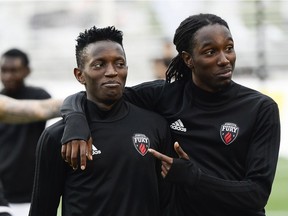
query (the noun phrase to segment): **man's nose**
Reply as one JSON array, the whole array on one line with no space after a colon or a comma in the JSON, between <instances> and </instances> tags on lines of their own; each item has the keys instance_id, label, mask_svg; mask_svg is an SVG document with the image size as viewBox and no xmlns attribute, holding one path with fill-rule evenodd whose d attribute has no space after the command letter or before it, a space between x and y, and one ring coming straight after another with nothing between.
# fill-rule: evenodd
<instances>
[{"instance_id":1,"label":"man's nose","mask_svg":"<svg viewBox=\"0 0 288 216\"><path fill-rule=\"evenodd\" d=\"M118 72L117 71L112 64L108 64L107 67L105 74L105 76L114 76L118 75Z\"/></svg>"},{"instance_id":2,"label":"man's nose","mask_svg":"<svg viewBox=\"0 0 288 216\"><path fill-rule=\"evenodd\" d=\"M227 59L227 54L224 52L220 52L218 60L218 64L221 65L225 65L229 63L230 62L228 58Z\"/></svg>"}]
</instances>

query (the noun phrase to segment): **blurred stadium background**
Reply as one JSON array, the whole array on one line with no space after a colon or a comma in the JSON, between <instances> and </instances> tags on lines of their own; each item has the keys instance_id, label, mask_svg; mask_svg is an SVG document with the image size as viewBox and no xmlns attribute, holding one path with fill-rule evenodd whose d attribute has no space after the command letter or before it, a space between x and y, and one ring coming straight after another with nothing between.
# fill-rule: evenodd
<instances>
[{"instance_id":1,"label":"blurred stadium background","mask_svg":"<svg viewBox=\"0 0 288 216\"><path fill-rule=\"evenodd\" d=\"M272 195L267 207L268 216L281 216L288 215L288 178L287 174L288 164L288 139L287 135L288 125L288 42L288 1L266 0L151 0L144 1L136 0L125 1L119 0L68 0L64 1L45 0L32 1L20 0L0 0L0 53L14 47L22 49L30 55L32 73L28 80L29 84L43 86L54 97L63 98L70 94L85 89L74 79L73 72L75 65L75 40L80 32L95 25L101 27L113 25L124 31L124 43L128 60L129 70L127 85L131 85L157 78L155 70L155 62L165 55L164 47L167 42L171 44L175 30L183 19L190 15L197 13L214 13L227 20L235 42L237 57L236 70L234 76L234 80L244 85L254 88L267 94L276 100L280 109L282 132L279 166ZM173 46L170 54L175 55ZM53 123L54 119L48 122Z\"/></svg>"}]
</instances>

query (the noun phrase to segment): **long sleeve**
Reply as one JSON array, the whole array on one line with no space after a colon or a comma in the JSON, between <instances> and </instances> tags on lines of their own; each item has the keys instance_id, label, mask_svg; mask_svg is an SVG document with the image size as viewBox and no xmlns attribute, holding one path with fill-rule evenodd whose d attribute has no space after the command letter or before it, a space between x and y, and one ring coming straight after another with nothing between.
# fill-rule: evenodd
<instances>
[{"instance_id":1,"label":"long sleeve","mask_svg":"<svg viewBox=\"0 0 288 216\"><path fill-rule=\"evenodd\" d=\"M159 194L161 213L161 215L169 215L170 209L174 201L173 186L174 185L166 181L163 178L161 174L161 165L162 165L160 160L157 160L157 172L158 176ZM169 128L167 124L167 127L163 127L163 132L164 130L163 136L161 136L161 144L159 147L159 151L162 153L171 157L175 157L176 155L175 150L174 152L173 146L170 129Z\"/></svg>"},{"instance_id":2,"label":"long sleeve","mask_svg":"<svg viewBox=\"0 0 288 216\"><path fill-rule=\"evenodd\" d=\"M64 144L72 140L88 140L90 136L90 131L86 117L85 112L85 103L86 95L84 91L71 95L66 98L65 99L61 108L61 114L65 122L65 127L62 139L61 138L61 143Z\"/></svg>"},{"instance_id":3,"label":"long sleeve","mask_svg":"<svg viewBox=\"0 0 288 216\"><path fill-rule=\"evenodd\" d=\"M125 88L124 99L135 105L145 109L155 111L157 112L158 110L157 104L161 96L165 82L164 80L157 80L150 82L146 82L136 85L132 87L127 87Z\"/></svg>"},{"instance_id":4,"label":"long sleeve","mask_svg":"<svg viewBox=\"0 0 288 216\"><path fill-rule=\"evenodd\" d=\"M90 132L85 113L85 106L86 92L82 91L69 96L65 99L61 108L61 114L65 122L65 127L61 143L64 144L72 140L88 140L90 136ZM161 79L153 82L148 82L129 88L125 88L124 99L140 107L151 110L155 110L155 104L160 94L161 89L164 83Z\"/></svg>"},{"instance_id":5,"label":"long sleeve","mask_svg":"<svg viewBox=\"0 0 288 216\"><path fill-rule=\"evenodd\" d=\"M247 168L243 179L235 180L223 179L209 175L198 167L191 161L180 159L175 159L172 167L167 177L167 181L180 183L190 189L194 188L202 197L207 197L212 200L215 200L218 204L227 206L232 209L260 210L264 208L270 195L271 189L275 174L278 158L280 139L280 122L277 104L274 103L262 108L257 117L254 130L251 137L250 148L248 149L246 163Z\"/></svg>"},{"instance_id":6,"label":"long sleeve","mask_svg":"<svg viewBox=\"0 0 288 216\"><path fill-rule=\"evenodd\" d=\"M38 142L36 154L36 166L32 198L30 211L29 216L56 216L58 207L62 193L64 189L64 177L65 173L63 168L65 163L62 159L60 153L61 145L60 141L56 141L46 129L42 134Z\"/></svg>"}]
</instances>

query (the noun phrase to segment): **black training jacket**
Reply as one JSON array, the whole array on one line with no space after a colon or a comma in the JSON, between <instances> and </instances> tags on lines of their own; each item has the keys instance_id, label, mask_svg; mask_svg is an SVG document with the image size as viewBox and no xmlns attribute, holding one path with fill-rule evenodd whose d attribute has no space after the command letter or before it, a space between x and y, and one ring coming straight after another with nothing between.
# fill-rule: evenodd
<instances>
[{"instance_id":1,"label":"black training jacket","mask_svg":"<svg viewBox=\"0 0 288 216\"><path fill-rule=\"evenodd\" d=\"M256 91L233 82L223 91L215 93L210 93L196 87L192 81L176 81L170 84L159 81L145 83L126 89L125 99L143 108L155 111L165 117L169 124L172 132L173 140L178 141L183 149L189 156L191 160L175 159L173 165L166 178L167 181L175 183L176 187L173 203L174 206L169 215L186 216L245 216L265 216L265 206L269 197L275 173L278 158L280 139L280 124L278 106L271 98ZM81 125L85 125L83 110L80 105L83 92L66 99L62 111L65 118L69 123L68 116L83 120ZM70 133L74 131L73 135L81 139L88 139L87 130L77 132L74 125L74 129L69 127ZM68 132L63 138L63 144L71 137Z\"/></svg>"},{"instance_id":2,"label":"black training jacket","mask_svg":"<svg viewBox=\"0 0 288 216\"><path fill-rule=\"evenodd\" d=\"M166 199L170 192L170 187L164 184L160 172L160 163L147 151L148 147L155 149L161 152L172 152L170 130L164 118L154 113L137 107L127 102L121 101L108 112L100 111L94 103L87 101L87 117L93 140L93 161L88 161L85 172L79 169L75 171L61 158L61 140L64 128L64 124L62 120L47 128L42 135L39 141L37 151L37 159L34 190L30 212L30 216L56 216L60 198L62 195L62 216L155 216L160 216L167 203Z\"/></svg>"}]
</instances>

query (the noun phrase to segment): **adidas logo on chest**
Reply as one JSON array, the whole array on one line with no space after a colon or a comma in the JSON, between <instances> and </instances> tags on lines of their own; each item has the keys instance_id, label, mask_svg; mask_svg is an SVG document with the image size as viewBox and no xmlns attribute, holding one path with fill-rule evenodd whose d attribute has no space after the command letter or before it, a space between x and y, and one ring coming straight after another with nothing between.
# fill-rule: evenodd
<instances>
[{"instance_id":1,"label":"adidas logo on chest","mask_svg":"<svg viewBox=\"0 0 288 216\"><path fill-rule=\"evenodd\" d=\"M181 120L179 119L177 120L173 123L170 125L170 128L174 130L185 132L188 130L184 127L184 126Z\"/></svg>"}]
</instances>

